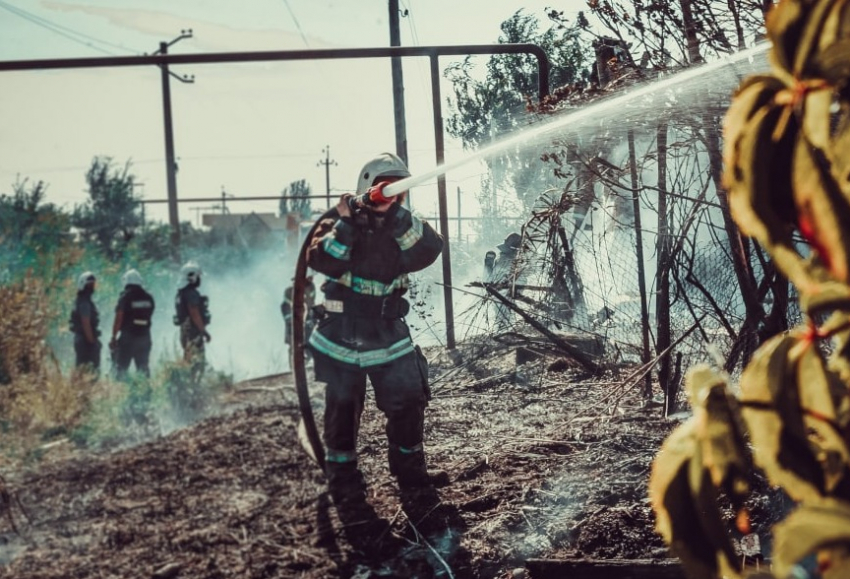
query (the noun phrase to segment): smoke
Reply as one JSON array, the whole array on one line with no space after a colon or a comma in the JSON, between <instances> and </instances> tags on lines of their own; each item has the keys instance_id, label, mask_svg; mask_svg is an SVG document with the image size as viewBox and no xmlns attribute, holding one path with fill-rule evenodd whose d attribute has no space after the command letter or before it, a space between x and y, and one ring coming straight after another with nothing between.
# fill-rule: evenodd
<instances>
[{"instance_id":1,"label":"smoke","mask_svg":"<svg viewBox=\"0 0 850 579\"><path fill-rule=\"evenodd\" d=\"M273 249L252 253L246 263L219 271L210 265L211 274L205 277L201 290L209 297L212 318L209 330L213 338L207 346L207 356L209 363L219 370L232 374L236 380L282 372L289 366L284 338L285 328L280 308L285 288L291 284L295 261L294 256Z\"/></svg>"}]
</instances>

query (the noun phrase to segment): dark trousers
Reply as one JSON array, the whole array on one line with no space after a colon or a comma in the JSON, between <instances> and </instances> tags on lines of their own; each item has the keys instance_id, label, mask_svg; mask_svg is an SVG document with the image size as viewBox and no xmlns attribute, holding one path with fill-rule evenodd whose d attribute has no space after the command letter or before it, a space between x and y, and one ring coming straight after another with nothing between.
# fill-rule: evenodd
<instances>
[{"instance_id":1,"label":"dark trousers","mask_svg":"<svg viewBox=\"0 0 850 579\"><path fill-rule=\"evenodd\" d=\"M118 378L122 379L126 374L131 361L134 363L137 371L142 373L146 376L150 377L149 361L152 344L150 334L146 333L138 335L128 334L122 333L118 341L115 356L116 373Z\"/></svg>"},{"instance_id":2,"label":"dark trousers","mask_svg":"<svg viewBox=\"0 0 850 579\"><path fill-rule=\"evenodd\" d=\"M203 335L190 322L186 322L181 326L180 337L180 341L184 351L184 361L190 365L193 377L198 378L202 375L205 365L205 344Z\"/></svg>"},{"instance_id":3,"label":"dark trousers","mask_svg":"<svg viewBox=\"0 0 850 579\"><path fill-rule=\"evenodd\" d=\"M75 364L78 368L85 365L89 365L91 369L96 372L100 370L101 348L101 344L98 339L93 345L81 334L76 334L74 338L74 346L76 358Z\"/></svg>"},{"instance_id":4,"label":"dark trousers","mask_svg":"<svg viewBox=\"0 0 850 579\"><path fill-rule=\"evenodd\" d=\"M326 383L325 397L326 403L324 418L324 439L329 452L334 451L354 455L360 423L365 400L367 376L373 385L377 406L387 417L386 432L388 442L392 445L412 449L423 442L424 412L427 403L425 389L415 353L411 353L389 363L361 369L339 363L320 353L314 352L316 376L318 380Z\"/></svg>"}]
</instances>

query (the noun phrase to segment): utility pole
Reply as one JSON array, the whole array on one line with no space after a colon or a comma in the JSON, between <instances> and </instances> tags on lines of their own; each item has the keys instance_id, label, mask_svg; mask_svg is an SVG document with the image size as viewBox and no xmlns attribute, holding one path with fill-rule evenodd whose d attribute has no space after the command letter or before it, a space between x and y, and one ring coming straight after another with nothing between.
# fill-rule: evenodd
<instances>
[{"instance_id":1,"label":"utility pole","mask_svg":"<svg viewBox=\"0 0 850 579\"><path fill-rule=\"evenodd\" d=\"M171 244L174 257L179 261L180 233L177 197L176 172L177 168L175 159L170 89L170 77L173 77L184 83L194 83L194 76L181 76L170 72L167 64L160 65L162 82L165 145L166 155L167 190L169 205L169 220L171 228ZM170 42L160 42L159 50L152 54L168 55L168 47L183 39L192 37L192 29L187 30L181 30L180 35Z\"/></svg>"},{"instance_id":2,"label":"utility pole","mask_svg":"<svg viewBox=\"0 0 850 579\"><path fill-rule=\"evenodd\" d=\"M391 57L395 128L396 154L408 165L408 159L403 80L402 63L400 57ZM398 0L389 0L390 46L394 47L401 46L399 26L399 19L400 13ZM407 16L409 11L405 10L403 15Z\"/></svg>"},{"instance_id":3,"label":"utility pole","mask_svg":"<svg viewBox=\"0 0 850 579\"><path fill-rule=\"evenodd\" d=\"M322 166L323 164L325 168L326 178L326 194L327 208L329 209L331 206L330 181L329 176L329 169L331 165L337 165L337 161L329 159L329 144L322 151L325 155L325 160L317 162L317 166Z\"/></svg>"},{"instance_id":4,"label":"utility pole","mask_svg":"<svg viewBox=\"0 0 850 579\"><path fill-rule=\"evenodd\" d=\"M230 194L226 193L224 185L221 188L221 214L223 215L229 212L226 207L226 197L230 197L232 198L235 196Z\"/></svg>"}]
</instances>

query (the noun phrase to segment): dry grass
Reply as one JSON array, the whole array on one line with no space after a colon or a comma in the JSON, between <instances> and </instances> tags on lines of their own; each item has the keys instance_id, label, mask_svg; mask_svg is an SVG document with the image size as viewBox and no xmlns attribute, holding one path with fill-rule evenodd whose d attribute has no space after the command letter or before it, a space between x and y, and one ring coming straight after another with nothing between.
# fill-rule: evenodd
<instances>
[{"instance_id":1,"label":"dry grass","mask_svg":"<svg viewBox=\"0 0 850 579\"><path fill-rule=\"evenodd\" d=\"M50 432L69 431L81 425L91 407L93 400L106 394L100 390L112 388L109 384L99 382L92 376L79 373L64 375L48 343L48 336L62 313L57 300L50 297L66 293L58 275L37 276L29 272L20 280L0 287L0 424L4 431L4 452L15 454L41 442ZM53 271L61 271L61 264L56 263Z\"/></svg>"}]
</instances>

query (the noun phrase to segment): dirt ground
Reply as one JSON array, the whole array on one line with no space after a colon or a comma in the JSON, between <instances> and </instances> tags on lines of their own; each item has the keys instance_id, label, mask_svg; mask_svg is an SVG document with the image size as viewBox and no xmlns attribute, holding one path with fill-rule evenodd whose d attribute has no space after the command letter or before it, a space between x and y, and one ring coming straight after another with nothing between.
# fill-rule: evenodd
<instances>
[{"instance_id":1,"label":"dirt ground","mask_svg":"<svg viewBox=\"0 0 850 579\"><path fill-rule=\"evenodd\" d=\"M601 376L590 376L567 361L548 357L517 367L513 350L487 355L466 351L460 365L437 359L432 368L434 397L426 413L426 440L429 468L446 470L451 482L434 493L400 494L388 473L382 415L368 402L361 434L360 460L369 486L369 508L337 513L325 491L323 476L299 446L296 434L298 411L294 388L287 375L240 383L221 400L216 414L183 429L131 447L92 450L59 443L25 471L3 473L9 495L0 495L0 576L17 578L126 577L168 578L297 577L526 577L525 561L534 558L647 559L668 557L667 549L653 530L653 517L645 492L651 462L662 441L679 421L663 418L660 406L643 406L629 366L612 370Z\"/></svg>"}]
</instances>

